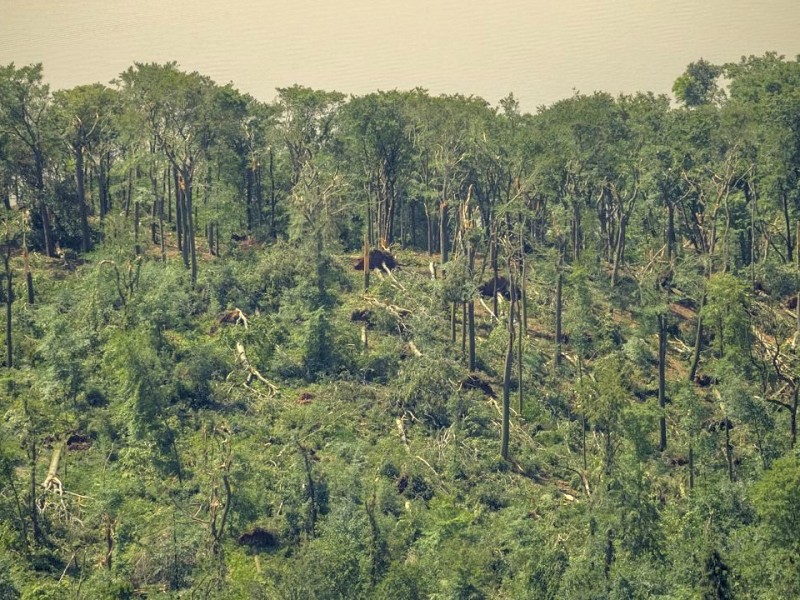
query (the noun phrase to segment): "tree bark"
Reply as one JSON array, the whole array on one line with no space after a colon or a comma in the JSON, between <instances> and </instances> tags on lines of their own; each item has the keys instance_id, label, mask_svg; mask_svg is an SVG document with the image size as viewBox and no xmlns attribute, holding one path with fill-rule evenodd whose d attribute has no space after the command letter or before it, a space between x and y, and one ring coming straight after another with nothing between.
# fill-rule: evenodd
<instances>
[{"instance_id":1,"label":"tree bark","mask_svg":"<svg viewBox=\"0 0 800 600\"><path fill-rule=\"evenodd\" d=\"M185 202L186 214L188 218L186 224L186 235L188 242L191 266L191 283L193 288L196 284L197 280L197 266L194 221L192 201L192 182L191 175L184 177L186 189L185 192Z\"/></svg>"},{"instance_id":2,"label":"tree bark","mask_svg":"<svg viewBox=\"0 0 800 600\"><path fill-rule=\"evenodd\" d=\"M448 244L449 242L447 232L447 204L443 200L440 204L440 216L439 220L440 238L440 244L441 264L445 264L448 260Z\"/></svg>"},{"instance_id":3,"label":"tree bark","mask_svg":"<svg viewBox=\"0 0 800 600\"><path fill-rule=\"evenodd\" d=\"M617 232L617 238L615 247L614 260L612 271L612 286L617 286L619 275L619 271L623 258L623 253L628 216L624 213L621 217Z\"/></svg>"},{"instance_id":4,"label":"tree bark","mask_svg":"<svg viewBox=\"0 0 800 600\"><path fill-rule=\"evenodd\" d=\"M32 275L32 271L30 265L29 255L27 247L27 242L23 240L23 262L26 281L27 299L29 305L33 305L35 302L35 293Z\"/></svg>"},{"instance_id":5,"label":"tree bark","mask_svg":"<svg viewBox=\"0 0 800 600\"><path fill-rule=\"evenodd\" d=\"M474 300L470 300L467 304L468 341L469 369L472 373L477 369L476 361L476 342L475 319L475 305Z\"/></svg>"},{"instance_id":6,"label":"tree bark","mask_svg":"<svg viewBox=\"0 0 800 600\"><path fill-rule=\"evenodd\" d=\"M730 441L730 422L726 416L724 420L725 434L726 456L728 471L729 480L732 482L734 481L733 452L733 448Z\"/></svg>"},{"instance_id":7,"label":"tree bark","mask_svg":"<svg viewBox=\"0 0 800 600\"><path fill-rule=\"evenodd\" d=\"M497 285L499 275L498 256L498 252L496 231L492 230L490 233L491 238L490 241L490 260L493 277L493 299L492 310L494 315L499 316Z\"/></svg>"},{"instance_id":8,"label":"tree bark","mask_svg":"<svg viewBox=\"0 0 800 600\"><path fill-rule=\"evenodd\" d=\"M12 271L10 263L11 252L9 247L4 258L4 262L7 286L5 295L6 313L6 359L5 364L8 369L12 369L13 363L12 330L12 308L13 298Z\"/></svg>"},{"instance_id":9,"label":"tree bark","mask_svg":"<svg viewBox=\"0 0 800 600\"><path fill-rule=\"evenodd\" d=\"M510 390L514 351L515 331L514 323L515 303L515 296L512 292L511 297L511 302L508 313L508 341L505 360L503 384L502 424L501 429L501 456L504 460L508 460L509 452L510 403ZM510 284L511 286L511 279L509 276Z\"/></svg>"},{"instance_id":10,"label":"tree bark","mask_svg":"<svg viewBox=\"0 0 800 600\"><path fill-rule=\"evenodd\" d=\"M667 253L667 261L671 264L676 254L676 243L674 221L674 204L668 200L666 201L667 207L667 229L666 233Z\"/></svg>"},{"instance_id":11,"label":"tree bark","mask_svg":"<svg viewBox=\"0 0 800 600\"><path fill-rule=\"evenodd\" d=\"M457 339L457 319L456 315L457 307L457 302L454 301L450 303L450 333L451 343L455 346Z\"/></svg>"},{"instance_id":12,"label":"tree bark","mask_svg":"<svg viewBox=\"0 0 800 600\"><path fill-rule=\"evenodd\" d=\"M179 179L178 171L174 168L173 173L173 179L175 195L176 224L177 244L178 250L182 252L185 264L187 264L185 253L183 253L183 225L182 195Z\"/></svg>"},{"instance_id":13,"label":"tree bark","mask_svg":"<svg viewBox=\"0 0 800 600\"><path fill-rule=\"evenodd\" d=\"M791 408L790 416L791 420L790 424L791 430L791 447L794 448L796 444L797 436L797 423L798 401L798 397L800 394L800 387L795 384L795 386Z\"/></svg>"},{"instance_id":14,"label":"tree bark","mask_svg":"<svg viewBox=\"0 0 800 600\"><path fill-rule=\"evenodd\" d=\"M363 265L364 277L363 284L365 293L368 290L370 282L370 272L369 257L370 251L369 240L369 236L368 232L365 232L364 239Z\"/></svg>"},{"instance_id":15,"label":"tree bark","mask_svg":"<svg viewBox=\"0 0 800 600\"><path fill-rule=\"evenodd\" d=\"M141 254L141 249L139 241L140 215L140 202L136 199L133 204L134 204L134 252L137 257Z\"/></svg>"},{"instance_id":16,"label":"tree bark","mask_svg":"<svg viewBox=\"0 0 800 600\"><path fill-rule=\"evenodd\" d=\"M782 205L785 224L786 236L786 251L787 249L786 262L789 263L794 262L793 253L794 246L792 239L792 229L790 220L788 199L787 195L784 191L781 196L782 198Z\"/></svg>"},{"instance_id":17,"label":"tree bark","mask_svg":"<svg viewBox=\"0 0 800 600\"><path fill-rule=\"evenodd\" d=\"M693 351L693 355L689 375L689 380L694 381L699 363L700 354L702 342L702 329L703 325L702 318L702 309L705 303L705 292L701 299L700 307L698 308L696 325L695 340Z\"/></svg>"},{"instance_id":18,"label":"tree bark","mask_svg":"<svg viewBox=\"0 0 800 600\"><path fill-rule=\"evenodd\" d=\"M525 335L524 323L524 319L521 313L523 312L520 304L518 307L518 318L519 334L517 340L517 365L518 387L518 411L521 416L523 409L524 397L523 374L523 343ZM520 300L520 302L524 302L524 295Z\"/></svg>"},{"instance_id":19,"label":"tree bark","mask_svg":"<svg viewBox=\"0 0 800 600\"><path fill-rule=\"evenodd\" d=\"M274 160L272 148L270 146L269 151L269 163L270 185L270 228L272 239L277 241L276 210L276 191L274 169Z\"/></svg>"},{"instance_id":20,"label":"tree bark","mask_svg":"<svg viewBox=\"0 0 800 600\"><path fill-rule=\"evenodd\" d=\"M667 439L666 416L665 412L666 408L665 381L666 382L665 374L667 343L667 336L666 317L662 314L658 314L658 336L659 340L658 361L658 400L660 412L659 420L660 436L659 450L662 452L666 450L667 446Z\"/></svg>"},{"instance_id":21,"label":"tree bark","mask_svg":"<svg viewBox=\"0 0 800 600\"><path fill-rule=\"evenodd\" d=\"M55 257L55 241L53 235L50 219L49 212L45 202L44 167L44 158L40 152L35 152L34 158L36 174L36 195L35 199L39 210L42 223L42 231L44 239L45 251L48 257Z\"/></svg>"},{"instance_id":22,"label":"tree bark","mask_svg":"<svg viewBox=\"0 0 800 600\"><path fill-rule=\"evenodd\" d=\"M108 211L108 191L107 158L102 156L99 158L99 167L97 175L98 179L98 187L99 197L98 201L99 205L99 214L101 221L103 220Z\"/></svg>"},{"instance_id":23,"label":"tree bark","mask_svg":"<svg viewBox=\"0 0 800 600\"><path fill-rule=\"evenodd\" d=\"M562 358L562 341L563 337L562 328L563 296L563 241L560 247L557 280L556 284L555 319L555 359L554 361L556 369L561 366Z\"/></svg>"},{"instance_id":24,"label":"tree bark","mask_svg":"<svg viewBox=\"0 0 800 600\"><path fill-rule=\"evenodd\" d=\"M75 172L81 223L81 248L83 252L87 252L91 246L90 233L88 221L88 208L86 200L85 185L85 177L83 153L83 148L80 146L73 146L75 161Z\"/></svg>"}]
</instances>

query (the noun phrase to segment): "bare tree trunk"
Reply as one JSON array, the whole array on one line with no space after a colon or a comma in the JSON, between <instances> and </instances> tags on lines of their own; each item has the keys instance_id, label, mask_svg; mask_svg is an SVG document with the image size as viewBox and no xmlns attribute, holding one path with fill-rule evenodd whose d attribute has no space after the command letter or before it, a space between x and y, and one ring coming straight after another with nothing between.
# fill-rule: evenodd
<instances>
[{"instance_id":1,"label":"bare tree trunk","mask_svg":"<svg viewBox=\"0 0 800 600\"><path fill-rule=\"evenodd\" d=\"M429 256L433 256L433 227L432 218L426 204L425 206L425 212L427 231L427 248Z\"/></svg>"},{"instance_id":2,"label":"bare tree trunk","mask_svg":"<svg viewBox=\"0 0 800 600\"><path fill-rule=\"evenodd\" d=\"M39 152L35 152L34 159L34 163L36 179L35 192L35 201L38 206L42 223L42 229L46 253L48 257L55 257L55 240L53 235L49 212L45 202L44 165L44 156Z\"/></svg>"},{"instance_id":3,"label":"bare tree trunk","mask_svg":"<svg viewBox=\"0 0 800 600\"><path fill-rule=\"evenodd\" d=\"M151 208L150 215L150 219L151 241L153 245L158 245L158 232L157 219L156 219L158 212L158 200L156 196L153 201Z\"/></svg>"},{"instance_id":4,"label":"bare tree trunk","mask_svg":"<svg viewBox=\"0 0 800 600\"><path fill-rule=\"evenodd\" d=\"M140 211L140 204L137 199L134 203L134 251L136 256L139 256L141 253L141 248L139 242Z\"/></svg>"},{"instance_id":5,"label":"bare tree trunk","mask_svg":"<svg viewBox=\"0 0 800 600\"><path fill-rule=\"evenodd\" d=\"M5 363L7 368L11 369L13 365L12 330L12 307L13 299L12 272L10 262L11 250L8 244L4 258L4 262L7 286L5 295L6 313L6 359Z\"/></svg>"},{"instance_id":6,"label":"bare tree trunk","mask_svg":"<svg viewBox=\"0 0 800 600\"><path fill-rule=\"evenodd\" d=\"M167 197L167 222L172 224L172 201L175 194L174 187L175 179L170 176L170 167L168 164L165 168L164 178L165 194Z\"/></svg>"},{"instance_id":7,"label":"bare tree trunk","mask_svg":"<svg viewBox=\"0 0 800 600\"><path fill-rule=\"evenodd\" d=\"M49 212L43 200L39 202L40 215L42 222L42 229L44 238L45 250L48 257L55 257L55 246L50 219Z\"/></svg>"},{"instance_id":8,"label":"bare tree trunk","mask_svg":"<svg viewBox=\"0 0 800 600\"><path fill-rule=\"evenodd\" d=\"M188 217L186 224L186 229L191 265L191 279L192 287L196 286L197 278L197 266L195 236L192 200L192 179L190 177L186 178L185 203L186 213Z\"/></svg>"},{"instance_id":9,"label":"bare tree trunk","mask_svg":"<svg viewBox=\"0 0 800 600\"><path fill-rule=\"evenodd\" d=\"M520 328L521 332L521 336L527 335L528 327L527 295L526 274L526 263L524 249L522 251L520 281L520 296L521 318L520 317L521 324Z\"/></svg>"},{"instance_id":10,"label":"bare tree trunk","mask_svg":"<svg viewBox=\"0 0 800 600\"><path fill-rule=\"evenodd\" d=\"M81 248L83 252L87 252L90 248L91 243L90 238L90 233L88 221L88 209L86 200L85 185L85 176L83 154L83 149L79 146L73 147L75 162L75 172L81 223Z\"/></svg>"},{"instance_id":11,"label":"bare tree trunk","mask_svg":"<svg viewBox=\"0 0 800 600\"><path fill-rule=\"evenodd\" d=\"M493 314L499 316L498 307L497 284L499 275L498 254L496 231L493 231L489 234L491 235L490 244L490 260L493 277L493 302L492 306Z\"/></svg>"},{"instance_id":12,"label":"bare tree trunk","mask_svg":"<svg viewBox=\"0 0 800 600\"><path fill-rule=\"evenodd\" d=\"M111 519L110 515L106 512L103 516L104 527L105 531L105 537L106 551L102 561L103 566L108 570L111 570L112 566L112 562L113 548L114 544L113 539L114 524Z\"/></svg>"},{"instance_id":13,"label":"bare tree trunk","mask_svg":"<svg viewBox=\"0 0 800 600\"><path fill-rule=\"evenodd\" d=\"M416 221L417 223L416 212L416 200L409 203L409 211L411 242L411 247L415 250L417 250L417 228Z\"/></svg>"},{"instance_id":14,"label":"bare tree trunk","mask_svg":"<svg viewBox=\"0 0 800 600\"><path fill-rule=\"evenodd\" d=\"M525 335L524 323L524 319L522 315L522 307L518 305L518 318L519 334L517 340L517 365L518 387L518 411L521 415L523 411L524 396L523 375L523 343ZM524 297L519 302L524 302Z\"/></svg>"},{"instance_id":15,"label":"bare tree trunk","mask_svg":"<svg viewBox=\"0 0 800 600\"><path fill-rule=\"evenodd\" d=\"M26 281L27 299L29 305L33 305L35 302L35 293L32 275L32 271L30 265L29 255L27 246L27 242L23 237L23 262Z\"/></svg>"},{"instance_id":16,"label":"bare tree trunk","mask_svg":"<svg viewBox=\"0 0 800 600\"><path fill-rule=\"evenodd\" d=\"M623 253L628 215L623 214L620 219L617 235L612 272L612 286L617 286L619 275L619 271L623 258Z\"/></svg>"},{"instance_id":17,"label":"bare tree trunk","mask_svg":"<svg viewBox=\"0 0 800 600\"><path fill-rule=\"evenodd\" d=\"M365 292L368 290L370 281L370 262L369 257L370 251L369 240L369 236L368 232L365 232L364 241L364 246L363 259L364 263L363 267L364 273L364 278L363 283Z\"/></svg>"},{"instance_id":18,"label":"bare tree trunk","mask_svg":"<svg viewBox=\"0 0 800 600\"><path fill-rule=\"evenodd\" d=\"M446 202L442 201L440 203L440 216L439 220L440 238L440 244L441 264L447 263L448 258L449 241L447 231L447 206Z\"/></svg>"},{"instance_id":19,"label":"bare tree trunk","mask_svg":"<svg viewBox=\"0 0 800 600\"><path fill-rule=\"evenodd\" d=\"M502 422L501 435L501 456L504 460L508 460L509 452L510 403L510 390L514 351L515 331L514 323L515 303L515 296L512 292L511 297L511 302L508 313L508 341L505 360L503 384ZM509 270L509 285L511 285L510 268Z\"/></svg>"},{"instance_id":20,"label":"bare tree trunk","mask_svg":"<svg viewBox=\"0 0 800 600\"><path fill-rule=\"evenodd\" d=\"M38 456L35 436L35 432L28 432L29 439L26 443L29 462L29 515L31 522L34 541L37 544L41 543L44 539L39 521L39 507L37 506L36 495L38 486L36 479L36 464Z\"/></svg>"},{"instance_id":21,"label":"bare tree trunk","mask_svg":"<svg viewBox=\"0 0 800 600\"><path fill-rule=\"evenodd\" d=\"M796 385L793 393L793 397L790 414L791 422L790 421L791 431L791 447L794 448L797 440L797 423L798 401L798 397L800 393L800 386Z\"/></svg>"},{"instance_id":22,"label":"bare tree trunk","mask_svg":"<svg viewBox=\"0 0 800 600\"><path fill-rule=\"evenodd\" d=\"M159 209L159 239L162 262L166 263L166 242L165 238L166 234L164 224L163 197Z\"/></svg>"},{"instance_id":23,"label":"bare tree trunk","mask_svg":"<svg viewBox=\"0 0 800 600\"><path fill-rule=\"evenodd\" d=\"M99 214L101 221L103 220L108 211L108 173L107 158L101 155L99 159L99 166L97 175L98 179L98 194Z\"/></svg>"},{"instance_id":24,"label":"bare tree trunk","mask_svg":"<svg viewBox=\"0 0 800 600\"><path fill-rule=\"evenodd\" d=\"M676 244L674 222L674 206L672 202L666 199L667 209L667 229L666 233L667 255L667 261L671 264L676 253L675 248Z\"/></svg>"},{"instance_id":25,"label":"bare tree trunk","mask_svg":"<svg viewBox=\"0 0 800 600\"><path fill-rule=\"evenodd\" d=\"M474 300L470 300L467 304L467 311L468 341L469 369L471 372L475 371L477 367L476 363L475 314L475 305Z\"/></svg>"},{"instance_id":26,"label":"bare tree trunk","mask_svg":"<svg viewBox=\"0 0 800 600\"><path fill-rule=\"evenodd\" d=\"M467 302L460 302L461 310L461 352L463 358L467 355Z\"/></svg>"},{"instance_id":27,"label":"bare tree trunk","mask_svg":"<svg viewBox=\"0 0 800 600\"><path fill-rule=\"evenodd\" d=\"M659 339L658 360L658 400L660 412L659 420L660 436L659 450L663 452L667 447L667 439L666 416L665 412L666 408L665 383L665 369L667 345L667 336L666 317L662 314L658 314L658 335Z\"/></svg>"},{"instance_id":28,"label":"bare tree trunk","mask_svg":"<svg viewBox=\"0 0 800 600\"><path fill-rule=\"evenodd\" d=\"M726 455L727 464L728 468L728 473L729 479L732 483L734 481L733 458L733 448L730 442L730 422L726 416L724 422L725 433Z\"/></svg>"},{"instance_id":29,"label":"bare tree trunk","mask_svg":"<svg viewBox=\"0 0 800 600\"><path fill-rule=\"evenodd\" d=\"M276 209L276 193L274 169L274 160L272 148L270 146L269 151L269 163L270 185L270 228L272 239L277 240Z\"/></svg>"},{"instance_id":30,"label":"bare tree trunk","mask_svg":"<svg viewBox=\"0 0 800 600\"><path fill-rule=\"evenodd\" d=\"M796 266L799 272L800 270L800 221L799 219L796 225L797 233L796 237L797 245L797 255ZM796 319L796 327L799 338L800 336L800 291L799 289L797 294Z\"/></svg>"},{"instance_id":31,"label":"bare tree trunk","mask_svg":"<svg viewBox=\"0 0 800 600\"><path fill-rule=\"evenodd\" d=\"M245 170L245 182L246 194L245 201L247 224L248 231L252 231L254 222L253 215L253 171L249 164Z\"/></svg>"},{"instance_id":32,"label":"bare tree trunk","mask_svg":"<svg viewBox=\"0 0 800 600\"><path fill-rule=\"evenodd\" d=\"M782 195L782 203L786 234L786 248L787 252L786 261L788 263L794 262L793 253L794 247L792 239L792 229L790 221L788 198L785 192Z\"/></svg>"},{"instance_id":33,"label":"bare tree trunk","mask_svg":"<svg viewBox=\"0 0 800 600\"><path fill-rule=\"evenodd\" d=\"M561 366L562 358L562 341L563 337L562 328L563 296L563 256L564 252L563 241L560 245L556 290L555 311L556 315L555 332L555 365L556 369Z\"/></svg>"},{"instance_id":34,"label":"bare tree trunk","mask_svg":"<svg viewBox=\"0 0 800 600\"><path fill-rule=\"evenodd\" d=\"M689 374L689 380L694 381L699 363L700 354L702 342L702 329L703 325L702 316L702 309L705 303L705 293L703 293L697 315L695 338L692 361Z\"/></svg>"},{"instance_id":35,"label":"bare tree trunk","mask_svg":"<svg viewBox=\"0 0 800 600\"><path fill-rule=\"evenodd\" d=\"M183 229L183 220L182 193L179 181L179 177L177 169L173 169L173 178L175 197L176 223L177 245L178 250L182 252L184 256L184 263L188 266L186 259L185 253L183 253L184 242Z\"/></svg>"}]
</instances>

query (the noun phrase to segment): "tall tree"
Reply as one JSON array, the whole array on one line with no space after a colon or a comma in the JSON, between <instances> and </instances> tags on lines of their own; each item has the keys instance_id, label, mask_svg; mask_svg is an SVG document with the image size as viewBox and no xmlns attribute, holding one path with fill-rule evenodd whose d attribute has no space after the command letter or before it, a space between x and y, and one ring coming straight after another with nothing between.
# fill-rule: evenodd
<instances>
[{"instance_id":1,"label":"tall tree","mask_svg":"<svg viewBox=\"0 0 800 600\"><path fill-rule=\"evenodd\" d=\"M72 156L79 205L81 232L81 249L85 252L91 249L91 241L89 223L90 207L86 192L87 162L92 164L103 159L102 154L106 152L116 133L116 118L118 114L118 92L100 84L92 84L56 92L54 96L54 109L61 137L69 149Z\"/></svg>"},{"instance_id":2,"label":"tall tree","mask_svg":"<svg viewBox=\"0 0 800 600\"><path fill-rule=\"evenodd\" d=\"M55 142L53 129L51 125L51 98L48 85L43 83L41 63L18 68L13 63L0 67L0 134L7 136L10 142L9 148L21 178L34 190L33 211L37 214L45 251L48 256L55 256L56 247L47 198L45 178L47 166Z\"/></svg>"},{"instance_id":3,"label":"tall tree","mask_svg":"<svg viewBox=\"0 0 800 600\"><path fill-rule=\"evenodd\" d=\"M168 159L174 170L177 182L176 188L186 245L184 259L190 266L192 283L197 281L197 269L194 212L195 175L217 133L217 123L215 85L210 79L197 73L186 73L179 70L175 62L162 65L137 63L120 75L122 91Z\"/></svg>"}]
</instances>

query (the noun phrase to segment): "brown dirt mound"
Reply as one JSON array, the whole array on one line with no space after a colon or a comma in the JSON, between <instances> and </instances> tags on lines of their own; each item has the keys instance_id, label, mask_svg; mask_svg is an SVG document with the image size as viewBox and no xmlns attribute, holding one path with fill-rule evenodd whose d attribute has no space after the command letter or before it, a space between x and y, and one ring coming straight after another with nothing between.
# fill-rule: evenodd
<instances>
[{"instance_id":1,"label":"brown dirt mound","mask_svg":"<svg viewBox=\"0 0 800 600\"><path fill-rule=\"evenodd\" d=\"M495 291L508 300L510 300L513 294L515 299L519 299L521 296L519 289L515 286L511 286L506 278L500 275L499 277L490 279L479 287L479 291L482 296L486 298L493 298Z\"/></svg>"},{"instance_id":2,"label":"brown dirt mound","mask_svg":"<svg viewBox=\"0 0 800 600\"><path fill-rule=\"evenodd\" d=\"M493 389L489 383L479 375L474 373L469 375L461 381L460 389L465 390L482 390L488 397L496 398L496 395Z\"/></svg>"},{"instance_id":3,"label":"brown dirt mound","mask_svg":"<svg viewBox=\"0 0 800 600\"><path fill-rule=\"evenodd\" d=\"M278 538L271 532L261 527L257 527L250 531L243 533L237 540L240 545L247 546L254 549L261 550L267 550L277 548L279 544Z\"/></svg>"},{"instance_id":4,"label":"brown dirt mound","mask_svg":"<svg viewBox=\"0 0 800 600\"><path fill-rule=\"evenodd\" d=\"M369 270L382 269L384 264L390 270L397 267L397 262L394 256L389 252L376 248L369 251ZM353 264L354 269L360 271L364 271L364 259L363 256L355 260Z\"/></svg>"},{"instance_id":5,"label":"brown dirt mound","mask_svg":"<svg viewBox=\"0 0 800 600\"><path fill-rule=\"evenodd\" d=\"M84 451L90 449L93 443L92 439L86 435L78 433L73 433L67 438L66 445L69 451Z\"/></svg>"}]
</instances>

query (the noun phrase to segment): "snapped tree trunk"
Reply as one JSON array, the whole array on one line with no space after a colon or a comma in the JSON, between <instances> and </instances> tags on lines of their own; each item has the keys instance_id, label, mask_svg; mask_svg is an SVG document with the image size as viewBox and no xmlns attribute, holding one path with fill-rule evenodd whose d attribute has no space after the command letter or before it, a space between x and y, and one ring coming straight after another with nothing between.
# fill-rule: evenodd
<instances>
[{"instance_id":1,"label":"snapped tree trunk","mask_svg":"<svg viewBox=\"0 0 800 600\"><path fill-rule=\"evenodd\" d=\"M731 424L728 418L726 416L723 423L725 430L725 436L726 456L728 471L729 481L734 482L733 448L730 439L730 434Z\"/></svg>"},{"instance_id":2,"label":"snapped tree trunk","mask_svg":"<svg viewBox=\"0 0 800 600\"><path fill-rule=\"evenodd\" d=\"M35 302L35 293L29 256L27 247L27 243L24 239L23 244L23 262L26 281L27 299L29 305L33 305Z\"/></svg>"},{"instance_id":3,"label":"snapped tree trunk","mask_svg":"<svg viewBox=\"0 0 800 600\"><path fill-rule=\"evenodd\" d=\"M519 334L517 340L517 365L518 387L518 411L521 416L523 409L524 397L523 374L523 344L525 332L524 327L524 320L521 313L522 313L521 304L518 308L518 318ZM520 300L520 302L524 302L524 296Z\"/></svg>"},{"instance_id":4,"label":"snapped tree trunk","mask_svg":"<svg viewBox=\"0 0 800 600\"><path fill-rule=\"evenodd\" d=\"M490 248L490 260L493 278L493 301L492 308L493 314L499 317L499 313L497 289L497 284L499 275L498 256L498 246L497 242L496 231L491 231Z\"/></svg>"},{"instance_id":5,"label":"snapped tree trunk","mask_svg":"<svg viewBox=\"0 0 800 600\"><path fill-rule=\"evenodd\" d=\"M797 436L797 423L798 401L798 397L800 394L800 386L795 384L790 414L791 447L794 448L796 444Z\"/></svg>"},{"instance_id":6,"label":"snapped tree trunk","mask_svg":"<svg viewBox=\"0 0 800 600\"><path fill-rule=\"evenodd\" d=\"M501 431L501 456L504 460L508 460L509 452L510 403L510 390L514 351L515 331L514 323L515 303L515 295L511 293L511 303L508 313L508 341L505 359L503 385L502 422Z\"/></svg>"},{"instance_id":7,"label":"snapped tree trunk","mask_svg":"<svg viewBox=\"0 0 800 600\"><path fill-rule=\"evenodd\" d=\"M139 241L140 212L140 204L138 200L134 200L134 252L137 257L141 254L141 247Z\"/></svg>"},{"instance_id":8,"label":"snapped tree trunk","mask_svg":"<svg viewBox=\"0 0 800 600\"><path fill-rule=\"evenodd\" d=\"M34 158L35 173L36 177L35 194L35 200L38 207L41 219L46 255L53 258L56 254L55 249L55 240L53 235L49 212L45 200L44 167L44 157L40 152L36 152Z\"/></svg>"},{"instance_id":9,"label":"snapped tree trunk","mask_svg":"<svg viewBox=\"0 0 800 600\"><path fill-rule=\"evenodd\" d=\"M181 251L184 257L184 263L188 266L185 253L183 251L184 246L183 225L183 195L180 184L178 170L174 169L173 175L175 195L176 225L177 243L178 250Z\"/></svg>"},{"instance_id":10,"label":"snapped tree trunk","mask_svg":"<svg viewBox=\"0 0 800 600\"><path fill-rule=\"evenodd\" d=\"M676 242L674 222L674 204L668 200L666 201L667 209L667 229L666 233L667 253L667 260L670 265L676 254Z\"/></svg>"},{"instance_id":11,"label":"snapped tree trunk","mask_svg":"<svg viewBox=\"0 0 800 600\"><path fill-rule=\"evenodd\" d=\"M461 349L462 357L467 356L467 303L465 302L460 303L462 316L461 317Z\"/></svg>"},{"instance_id":12,"label":"snapped tree trunk","mask_svg":"<svg viewBox=\"0 0 800 600\"><path fill-rule=\"evenodd\" d=\"M192 182L191 177L186 178L185 205L187 218L186 227L186 238L188 242L190 259L191 277L192 288L196 285L197 279L197 268L196 251L192 197Z\"/></svg>"},{"instance_id":13,"label":"snapped tree trunk","mask_svg":"<svg viewBox=\"0 0 800 600\"><path fill-rule=\"evenodd\" d=\"M365 292L368 290L370 281L370 272L369 257L370 251L369 240L369 236L368 232L365 232L364 241L363 264L364 278L363 283Z\"/></svg>"},{"instance_id":14,"label":"snapped tree trunk","mask_svg":"<svg viewBox=\"0 0 800 600\"><path fill-rule=\"evenodd\" d=\"M276 209L276 191L274 169L274 160L272 148L270 146L269 151L269 163L270 185L270 228L272 239L277 240Z\"/></svg>"},{"instance_id":15,"label":"snapped tree trunk","mask_svg":"<svg viewBox=\"0 0 800 600\"><path fill-rule=\"evenodd\" d=\"M562 340L563 336L562 331L563 295L563 259L564 251L562 242L560 246L557 280L556 285L555 316L555 354L554 361L556 369L561 366L562 358Z\"/></svg>"},{"instance_id":16,"label":"snapped tree trunk","mask_svg":"<svg viewBox=\"0 0 800 600\"><path fill-rule=\"evenodd\" d=\"M83 252L87 252L91 246L89 225L88 222L88 208L86 200L85 187L85 175L83 155L83 148L80 146L74 146L75 168L75 173L81 224L81 248Z\"/></svg>"},{"instance_id":17,"label":"snapped tree trunk","mask_svg":"<svg viewBox=\"0 0 800 600\"><path fill-rule=\"evenodd\" d=\"M705 303L705 293L704 293L698 310L697 317L694 348L693 351L692 362L690 367L689 378L690 381L694 381L699 363L700 354L702 343L702 329L703 325L702 314L702 309Z\"/></svg>"},{"instance_id":18,"label":"snapped tree trunk","mask_svg":"<svg viewBox=\"0 0 800 600\"><path fill-rule=\"evenodd\" d=\"M789 207L787 195L784 191L782 197L783 214L785 223L786 239L786 248L787 252L786 261L788 263L794 262L793 255L793 251L794 247L792 239L792 230L789 212Z\"/></svg>"},{"instance_id":19,"label":"snapped tree trunk","mask_svg":"<svg viewBox=\"0 0 800 600\"><path fill-rule=\"evenodd\" d=\"M617 238L615 247L613 268L612 271L612 286L616 286L619 278L619 269L622 263L626 229L628 216L623 213L618 227Z\"/></svg>"},{"instance_id":20,"label":"snapped tree trunk","mask_svg":"<svg viewBox=\"0 0 800 600\"><path fill-rule=\"evenodd\" d=\"M660 436L659 450L663 452L667 447L667 439L666 416L665 412L666 408L665 383L665 369L667 345L667 335L666 317L662 314L658 314L658 336L659 340L658 359L658 400L660 412L659 420Z\"/></svg>"},{"instance_id":21,"label":"snapped tree trunk","mask_svg":"<svg viewBox=\"0 0 800 600\"><path fill-rule=\"evenodd\" d=\"M448 260L449 241L447 231L447 204L443 200L440 204L440 215L439 220L440 236L440 244L441 264L445 264Z\"/></svg>"},{"instance_id":22,"label":"snapped tree trunk","mask_svg":"<svg viewBox=\"0 0 800 600\"><path fill-rule=\"evenodd\" d=\"M474 300L470 300L467 304L468 344L469 366L469 370L472 372L476 370L476 349L475 312L475 305Z\"/></svg>"},{"instance_id":23,"label":"snapped tree trunk","mask_svg":"<svg viewBox=\"0 0 800 600\"><path fill-rule=\"evenodd\" d=\"M5 297L6 311L6 359L5 364L8 369L12 369L13 361L12 332L12 309L13 297L12 272L10 263L11 251L9 246L4 257L5 272L7 285Z\"/></svg>"}]
</instances>

